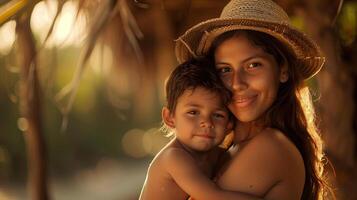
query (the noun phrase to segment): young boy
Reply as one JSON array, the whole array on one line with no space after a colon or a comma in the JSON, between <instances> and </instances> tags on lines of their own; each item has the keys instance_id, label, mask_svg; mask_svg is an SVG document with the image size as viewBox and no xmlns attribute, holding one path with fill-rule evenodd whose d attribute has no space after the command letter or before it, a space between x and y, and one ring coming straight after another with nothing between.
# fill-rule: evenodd
<instances>
[{"instance_id":1,"label":"young boy","mask_svg":"<svg viewBox=\"0 0 357 200\"><path fill-rule=\"evenodd\" d=\"M213 64L207 61L201 60L192 60L180 65L172 72L166 85L166 90L167 106L163 108L162 113L163 121L168 128L171 129L175 137L159 152L150 164L145 182L140 196L140 200L182 200L186 199L190 196L195 199L207 200L214 199L249 199L249 196L236 192L225 191L218 188L209 178L212 174L212 169L216 159L212 157L225 136L232 128L232 120L230 120L230 115L225 105L230 101L230 93L224 86L215 71Z\"/></svg>"}]
</instances>

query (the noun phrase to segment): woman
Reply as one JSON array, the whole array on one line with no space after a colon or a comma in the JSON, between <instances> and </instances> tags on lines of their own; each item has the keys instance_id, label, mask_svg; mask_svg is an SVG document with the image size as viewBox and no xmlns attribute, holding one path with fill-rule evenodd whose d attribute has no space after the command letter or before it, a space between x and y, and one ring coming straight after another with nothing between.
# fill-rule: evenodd
<instances>
[{"instance_id":1,"label":"woman","mask_svg":"<svg viewBox=\"0 0 357 200\"><path fill-rule=\"evenodd\" d=\"M304 34L291 26L287 14L276 4L269 0L232 0L223 10L220 17L203 22L191 28L176 41L176 55L180 63L193 57L210 56L216 64L217 71L226 85L233 92L233 101L229 104L229 108L237 119L237 125L234 132L233 146L228 150L228 154L217 175L217 184L222 188L227 190L238 191L268 199L322 199L326 185L323 179L323 161L322 142L315 125L314 118L314 112L308 89L303 82L315 75L321 68L324 62L324 58L316 44Z\"/></svg>"}]
</instances>

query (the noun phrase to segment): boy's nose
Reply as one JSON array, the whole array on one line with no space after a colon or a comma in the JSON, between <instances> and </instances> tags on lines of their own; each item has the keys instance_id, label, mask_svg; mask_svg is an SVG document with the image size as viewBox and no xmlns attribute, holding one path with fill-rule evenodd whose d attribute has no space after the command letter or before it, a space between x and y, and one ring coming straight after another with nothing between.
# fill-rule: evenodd
<instances>
[{"instance_id":1,"label":"boy's nose","mask_svg":"<svg viewBox=\"0 0 357 200\"><path fill-rule=\"evenodd\" d=\"M214 126L211 120L212 119L207 118L206 119L202 119L201 124L200 122L200 127L205 128L214 128Z\"/></svg>"}]
</instances>

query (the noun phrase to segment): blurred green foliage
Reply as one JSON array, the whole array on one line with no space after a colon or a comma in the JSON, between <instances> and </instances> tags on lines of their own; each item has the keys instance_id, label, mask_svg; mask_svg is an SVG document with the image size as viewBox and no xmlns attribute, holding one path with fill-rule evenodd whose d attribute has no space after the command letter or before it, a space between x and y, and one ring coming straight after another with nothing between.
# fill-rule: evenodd
<instances>
[{"instance_id":1,"label":"blurred green foliage","mask_svg":"<svg viewBox=\"0 0 357 200\"><path fill-rule=\"evenodd\" d=\"M73 108L70 113L68 126L65 132L61 132L62 115L58 103L53 99L57 92L71 81L81 49L71 47L56 49L54 54L52 49L43 49L39 58L40 76L42 87L42 117L43 131L47 148L51 175L69 175L80 169L93 165L101 158L128 159L121 147L121 139L124 133L133 128L139 128L145 130L154 127L159 127L161 119L160 113L161 109L160 100L156 101L158 105L149 105L157 111L154 116L147 116L145 122L139 123L134 119L133 112L135 105L131 104L127 109L120 109L113 106L108 99L107 88L102 74L98 74L89 66L86 70L80 84ZM15 55L7 55L0 58L0 156L0 180L15 180L23 181L26 176L26 154L23 133L19 130L17 125L19 117L16 86L20 74L10 72L8 66L9 59ZM121 97L129 102L133 102L132 96ZM48 80L48 76L54 78L54 80Z\"/></svg>"},{"instance_id":2,"label":"blurred green foliage","mask_svg":"<svg viewBox=\"0 0 357 200\"><path fill-rule=\"evenodd\" d=\"M342 40L343 44L343 45L348 46L352 44L356 38L357 30L357 2L356 2L350 1L352 2L347 2L343 5L340 16L339 16L338 20L339 34Z\"/></svg>"}]
</instances>

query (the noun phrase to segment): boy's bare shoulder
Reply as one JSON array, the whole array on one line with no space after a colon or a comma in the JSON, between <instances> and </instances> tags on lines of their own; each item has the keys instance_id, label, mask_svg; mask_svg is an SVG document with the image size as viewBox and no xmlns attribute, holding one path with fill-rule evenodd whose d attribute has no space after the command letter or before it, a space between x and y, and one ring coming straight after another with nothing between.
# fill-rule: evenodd
<instances>
[{"instance_id":1,"label":"boy's bare shoulder","mask_svg":"<svg viewBox=\"0 0 357 200\"><path fill-rule=\"evenodd\" d=\"M187 160L193 160L192 156L184 149L181 146L177 145L177 141L172 141L167 145L157 154L153 160L150 165L150 169L151 168L159 166L161 168L171 167L172 165L177 163L178 161Z\"/></svg>"},{"instance_id":2,"label":"boy's bare shoulder","mask_svg":"<svg viewBox=\"0 0 357 200\"><path fill-rule=\"evenodd\" d=\"M176 165L173 163L171 163L172 157L177 156L177 152L182 151L173 145L171 140L154 158L150 164L148 169L147 176L141 195L141 199L186 199L187 195L177 184L172 174L172 170L175 170Z\"/></svg>"},{"instance_id":3,"label":"boy's bare shoulder","mask_svg":"<svg viewBox=\"0 0 357 200\"><path fill-rule=\"evenodd\" d=\"M174 146L170 146L162 151L161 156L162 163L167 165L167 164L171 166L171 165L181 163L185 161L192 161L194 160L190 153L182 147L173 145Z\"/></svg>"}]
</instances>

